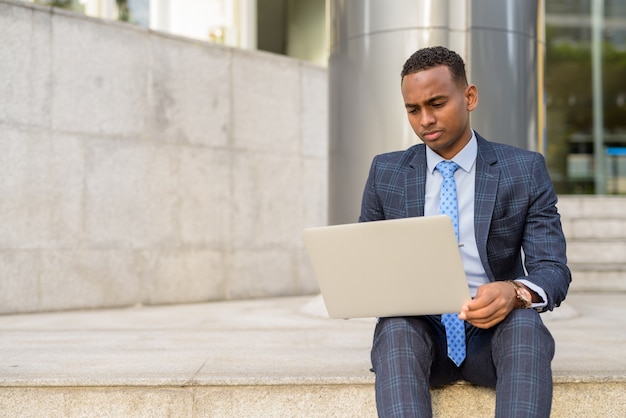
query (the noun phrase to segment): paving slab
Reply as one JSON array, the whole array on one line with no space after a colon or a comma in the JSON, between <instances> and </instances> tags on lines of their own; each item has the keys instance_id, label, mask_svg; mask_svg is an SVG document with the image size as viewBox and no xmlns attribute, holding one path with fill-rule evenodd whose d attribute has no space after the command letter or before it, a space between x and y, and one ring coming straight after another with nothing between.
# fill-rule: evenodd
<instances>
[{"instance_id":1,"label":"paving slab","mask_svg":"<svg viewBox=\"0 0 626 418\"><path fill-rule=\"evenodd\" d=\"M294 297L165 306L146 306L121 309L24 314L0 316L0 387L93 386L189 386L200 385L371 384L374 379L368 358L375 319L328 320L321 296ZM556 339L557 348L553 365L555 382L626 382L626 294L574 294L553 313L544 314L544 320Z\"/></svg>"}]
</instances>

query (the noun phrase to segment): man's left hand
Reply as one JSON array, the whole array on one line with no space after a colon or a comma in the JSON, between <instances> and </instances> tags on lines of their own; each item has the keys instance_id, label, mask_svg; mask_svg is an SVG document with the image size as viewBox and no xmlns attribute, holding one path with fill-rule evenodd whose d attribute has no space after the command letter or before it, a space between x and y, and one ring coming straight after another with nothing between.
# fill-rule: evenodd
<instances>
[{"instance_id":1,"label":"man's left hand","mask_svg":"<svg viewBox=\"0 0 626 418\"><path fill-rule=\"evenodd\" d=\"M467 321L477 328L487 329L503 321L506 317L517 305L516 291L510 284L502 281L497 281L479 286L476 295L473 299L465 303L459 314L459 318Z\"/></svg>"}]
</instances>

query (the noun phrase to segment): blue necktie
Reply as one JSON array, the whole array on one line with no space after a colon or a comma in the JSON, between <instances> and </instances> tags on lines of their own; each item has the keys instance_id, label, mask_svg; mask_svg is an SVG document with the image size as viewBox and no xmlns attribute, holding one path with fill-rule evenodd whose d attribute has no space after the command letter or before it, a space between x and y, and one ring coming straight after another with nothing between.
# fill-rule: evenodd
<instances>
[{"instance_id":1,"label":"blue necktie","mask_svg":"<svg viewBox=\"0 0 626 418\"><path fill-rule=\"evenodd\" d=\"M443 176L440 199L440 213L447 215L451 218L457 240L459 239L459 228L458 205L455 180L453 176L455 171L460 167L452 161L442 161L437 164L436 168ZM459 367L466 357L465 328L464 321L458 318L458 314L443 314L441 320L446 330L447 348L448 357Z\"/></svg>"}]
</instances>

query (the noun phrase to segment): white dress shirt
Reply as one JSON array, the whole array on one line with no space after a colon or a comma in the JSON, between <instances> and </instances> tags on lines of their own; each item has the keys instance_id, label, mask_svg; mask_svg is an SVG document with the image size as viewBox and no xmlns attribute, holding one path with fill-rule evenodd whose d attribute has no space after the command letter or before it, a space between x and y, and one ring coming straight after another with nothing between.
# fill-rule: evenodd
<instances>
[{"instance_id":1,"label":"white dress shirt","mask_svg":"<svg viewBox=\"0 0 626 418\"><path fill-rule=\"evenodd\" d=\"M453 157L452 161L459 165L459 169L453 174L456 185L459 217L459 242L462 261L471 296L475 296L478 287L489 282L488 278L481 262L476 243L474 225L474 205L476 160L478 148L474 131L472 131L472 137L468 143L458 154ZM427 172L425 190L425 201L424 216L439 215L440 195L443 178L440 172L436 169L436 165L445 159L426 146ZM542 297L543 301L547 300L545 292L539 287L525 280L519 280ZM540 308L546 305L546 301L539 303L533 303L533 308Z\"/></svg>"}]
</instances>

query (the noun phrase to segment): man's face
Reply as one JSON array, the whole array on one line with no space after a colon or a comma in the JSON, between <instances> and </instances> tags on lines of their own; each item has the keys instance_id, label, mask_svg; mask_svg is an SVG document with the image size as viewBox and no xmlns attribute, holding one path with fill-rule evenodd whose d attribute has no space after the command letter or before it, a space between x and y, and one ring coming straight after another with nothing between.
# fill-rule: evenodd
<instances>
[{"instance_id":1,"label":"man's face","mask_svg":"<svg viewBox=\"0 0 626 418\"><path fill-rule=\"evenodd\" d=\"M410 125L421 140L433 150L446 159L452 159L471 139L469 116L478 103L478 96L476 87L472 85L465 87L458 84L453 80L450 70L444 66L440 66L406 75L403 79L401 89Z\"/></svg>"}]
</instances>

